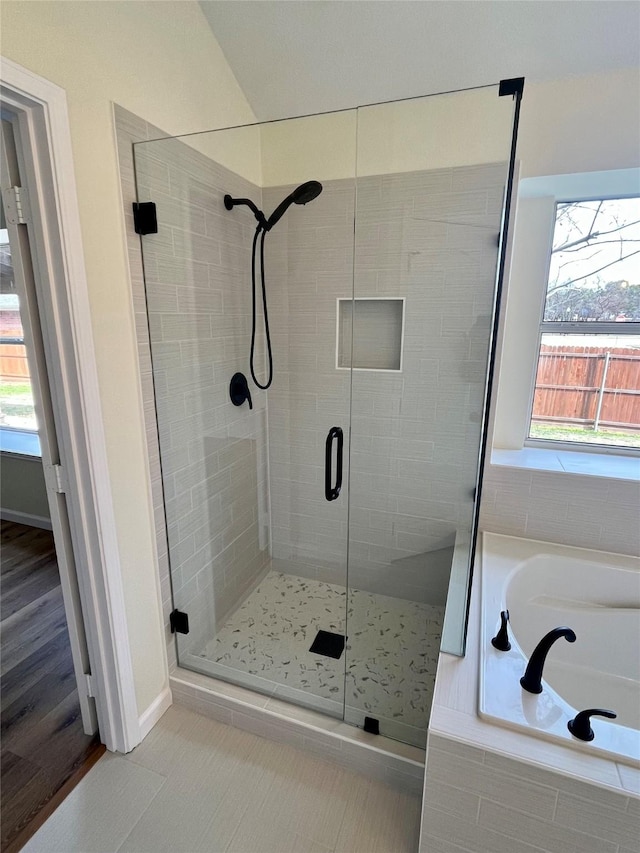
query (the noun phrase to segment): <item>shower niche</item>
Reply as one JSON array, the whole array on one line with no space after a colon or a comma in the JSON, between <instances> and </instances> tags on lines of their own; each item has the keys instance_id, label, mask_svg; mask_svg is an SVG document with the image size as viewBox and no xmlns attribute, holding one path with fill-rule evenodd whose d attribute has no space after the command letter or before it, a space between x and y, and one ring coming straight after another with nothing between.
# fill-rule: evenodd
<instances>
[{"instance_id":1,"label":"shower niche","mask_svg":"<svg viewBox=\"0 0 640 853\"><path fill-rule=\"evenodd\" d=\"M138 202L155 202L159 231L141 237L164 503L159 524L165 523L174 608L188 615L189 633L175 635L180 666L329 714L361 727L378 724L381 735L424 746L439 650L463 653L468 580L475 536L475 493L483 428L478 415L484 408L503 205L508 179L515 102L496 86L332 113L136 143L134 150ZM237 373L246 376L252 405L233 405L229 385Z\"/></svg>"},{"instance_id":2,"label":"shower niche","mask_svg":"<svg viewBox=\"0 0 640 853\"><path fill-rule=\"evenodd\" d=\"M378 297L369 299L360 297L353 299L338 299L336 363L338 369L402 371L402 364L405 298L390 298Z\"/></svg>"}]
</instances>

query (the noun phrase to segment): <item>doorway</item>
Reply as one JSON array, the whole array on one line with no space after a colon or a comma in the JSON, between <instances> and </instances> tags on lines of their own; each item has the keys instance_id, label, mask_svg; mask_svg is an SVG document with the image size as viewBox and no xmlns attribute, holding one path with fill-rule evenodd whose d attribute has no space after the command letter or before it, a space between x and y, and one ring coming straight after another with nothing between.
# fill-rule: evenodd
<instances>
[{"instance_id":1,"label":"doorway","mask_svg":"<svg viewBox=\"0 0 640 853\"><path fill-rule=\"evenodd\" d=\"M100 741L95 703L87 674L91 672L67 502L67 478L62 456L39 300L38 261L33 245L33 223L17 116L3 109L1 143L2 169L2 347L3 376L0 382L1 434L3 457L2 588L2 803L3 811L2 850L18 849L49 813L48 803L53 806L104 751Z\"/></svg>"}]
</instances>

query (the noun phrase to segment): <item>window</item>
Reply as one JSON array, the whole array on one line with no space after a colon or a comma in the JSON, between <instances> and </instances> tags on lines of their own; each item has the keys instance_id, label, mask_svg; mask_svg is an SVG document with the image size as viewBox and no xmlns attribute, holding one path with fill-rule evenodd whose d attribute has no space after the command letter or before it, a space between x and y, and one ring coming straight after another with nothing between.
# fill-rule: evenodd
<instances>
[{"instance_id":1,"label":"window","mask_svg":"<svg viewBox=\"0 0 640 853\"><path fill-rule=\"evenodd\" d=\"M528 438L540 441L572 442L640 449L640 197L561 202L557 204L543 319L540 326L537 371Z\"/></svg>"},{"instance_id":2,"label":"window","mask_svg":"<svg viewBox=\"0 0 640 853\"><path fill-rule=\"evenodd\" d=\"M32 433L37 432L34 404L18 296L15 290L10 248L6 230L0 230L0 428Z\"/></svg>"}]
</instances>

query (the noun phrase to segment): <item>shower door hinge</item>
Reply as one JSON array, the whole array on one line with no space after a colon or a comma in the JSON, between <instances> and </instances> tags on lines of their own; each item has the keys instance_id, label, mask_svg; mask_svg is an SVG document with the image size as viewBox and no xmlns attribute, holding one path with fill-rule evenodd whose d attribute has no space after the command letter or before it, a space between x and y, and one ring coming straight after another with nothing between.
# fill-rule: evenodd
<instances>
[{"instance_id":1,"label":"shower door hinge","mask_svg":"<svg viewBox=\"0 0 640 853\"><path fill-rule=\"evenodd\" d=\"M134 225L135 232L140 235L144 235L158 233L156 206L154 202L141 202L143 203L134 202L132 205L133 209Z\"/></svg>"},{"instance_id":2,"label":"shower door hinge","mask_svg":"<svg viewBox=\"0 0 640 853\"><path fill-rule=\"evenodd\" d=\"M24 187L17 186L13 186L2 191L3 199L5 207L5 213L7 221L12 224L31 224L31 213L27 191Z\"/></svg>"},{"instance_id":3,"label":"shower door hinge","mask_svg":"<svg viewBox=\"0 0 640 853\"><path fill-rule=\"evenodd\" d=\"M86 695L90 698L95 698L95 693L93 676L89 672L84 674L85 681Z\"/></svg>"},{"instance_id":4,"label":"shower door hinge","mask_svg":"<svg viewBox=\"0 0 640 853\"><path fill-rule=\"evenodd\" d=\"M363 727L365 732L372 734L378 735L380 734L379 725L379 720L376 718L365 716L364 721Z\"/></svg>"},{"instance_id":5,"label":"shower door hinge","mask_svg":"<svg viewBox=\"0 0 640 853\"><path fill-rule=\"evenodd\" d=\"M48 465L44 464L43 467L46 483L49 488L56 493L61 494L65 494L68 490L68 481L65 469L63 469L61 465L56 464Z\"/></svg>"},{"instance_id":6,"label":"shower door hinge","mask_svg":"<svg viewBox=\"0 0 640 853\"><path fill-rule=\"evenodd\" d=\"M522 96L524 87L525 77L519 77L517 78L512 78L501 80L499 84L499 97L506 96Z\"/></svg>"},{"instance_id":7,"label":"shower door hinge","mask_svg":"<svg viewBox=\"0 0 640 853\"><path fill-rule=\"evenodd\" d=\"M189 622L187 614L176 609L170 614L170 625L172 633L178 633L189 634Z\"/></svg>"}]
</instances>

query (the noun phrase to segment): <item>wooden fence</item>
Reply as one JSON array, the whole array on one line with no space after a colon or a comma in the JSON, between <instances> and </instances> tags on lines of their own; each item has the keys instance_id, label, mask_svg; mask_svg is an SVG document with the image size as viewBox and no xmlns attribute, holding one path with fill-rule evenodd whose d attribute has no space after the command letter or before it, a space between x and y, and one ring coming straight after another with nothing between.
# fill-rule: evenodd
<instances>
[{"instance_id":1,"label":"wooden fence","mask_svg":"<svg viewBox=\"0 0 640 853\"><path fill-rule=\"evenodd\" d=\"M0 344L0 375L3 379L7 379L13 381L23 381L29 377L29 371L25 346L20 344Z\"/></svg>"},{"instance_id":2,"label":"wooden fence","mask_svg":"<svg viewBox=\"0 0 640 853\"><path fill-rule=\"evenodd\" d=\"M640 430L640 353L637 348L576 347L543 345L541 349L536 381L533 411L533 421L588 425L597 430L600 426Z\"/></svg>"},{"instance_id":3,"label":"wooden fence","mask_svg":"<svg viewBox=\"0 0 640 853\"><path fill-rule=\"evenodd\" d=\"M536 380L533 411L533 421L589 425L596 429L600 426L640 430L640 354L637 349L554 346L542 345ZM1 344L0 349L0 373L4 379L23 381L29 377L29 372L25 346L17 344Z\"/></svg>"}]
</instances>

